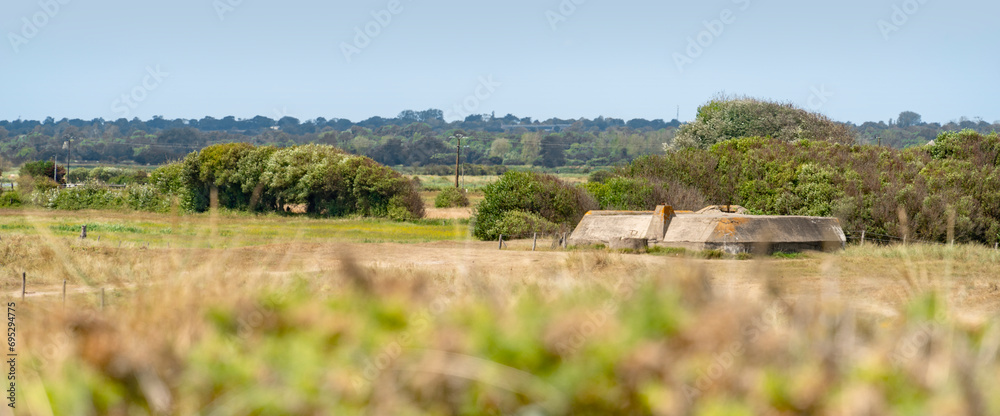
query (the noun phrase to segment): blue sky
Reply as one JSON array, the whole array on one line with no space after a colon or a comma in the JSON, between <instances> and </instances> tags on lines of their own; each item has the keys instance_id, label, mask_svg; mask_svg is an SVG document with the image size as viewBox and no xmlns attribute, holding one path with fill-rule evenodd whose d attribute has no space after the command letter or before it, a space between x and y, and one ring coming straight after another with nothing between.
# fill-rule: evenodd
<instances>
[{"instance_id":1,"label":"blue sky","mask_svg":"<svg viewBox=\"0 0 1000 416\"><path fill-rule=\"evenodd\" d=\"M513 0L501 2L442 0L287 1L241 0L15 0L0 4L0 28L5 40L0 46L0 119L164 117L173 118L280 116L364 119L373 116L392 117L404 109L442 108L450 120L472 113L512 114L537 118L560 117L674 118L679 105L681 120L693 119L697 106L721 92L787 101L843 121L889 120L905 110L917 111L928 121L946 122L964 116L1000 121L1000 24L1000 3L980 1L902 0L793 1L785 0L718 0L695 2L618 0ZM357 37L356 28L376 36Z\"/></svg>"}]
</instances>

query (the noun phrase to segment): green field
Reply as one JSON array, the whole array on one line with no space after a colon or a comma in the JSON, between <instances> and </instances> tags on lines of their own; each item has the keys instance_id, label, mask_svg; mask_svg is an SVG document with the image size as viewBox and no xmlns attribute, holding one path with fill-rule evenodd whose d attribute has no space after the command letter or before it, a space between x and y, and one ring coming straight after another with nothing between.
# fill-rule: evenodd
<instances>
[{"instance_id":1,"label":"green field","mask_svg":"<svg viewBox=\"0 0 1000 416\"><path fill-rule=\"evenodd\" d=\"M192 214L179 216L124 212L90 211L69 212L64 211L0 209L0 231L65 238L79 236L83 225L87 225L89 238L110 242L123 241L136 244L148 244L158 247L170 244L174 247L224 248L294 242L319 242L331 240L354 243L379 243L383 242L414 243L447 240L462 240L468 238L468 220L424 220L405 222L368 218L318 219L301 216L285 216L277 214L259 215L231 212L216 214Z\"/></svg>"}]
</instances>

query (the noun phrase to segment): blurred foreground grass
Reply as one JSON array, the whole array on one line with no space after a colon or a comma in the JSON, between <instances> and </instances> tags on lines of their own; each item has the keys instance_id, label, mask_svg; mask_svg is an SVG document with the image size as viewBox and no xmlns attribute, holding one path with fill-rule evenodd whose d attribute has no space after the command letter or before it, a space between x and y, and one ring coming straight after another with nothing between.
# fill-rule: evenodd
<instances>
[{"instance_id":1,"label":"blurred foreground grass","mask_svg":"<svg viewBox=\"0 0 1000 416\"><path fill-rule=\"evenodd\" d=\"M598 249L536 253L511 249L500 263L482 263L476 244L451 250L468 256L443 265L354 261L370 244L349 244L381 239L409 243L449 238L465 241L468 227L460 222L401 223L248 216L165 216L92 212L38 215L30 213L0 218L0 255L7 289L16 288L16 269L47 276L43 283L100 281L111 285L103 310L96 292L71 293L65 306L58 294L25 299L8 292L6 301L17 302L18 414L167 414L171 415L326 414L490 414L819 415L1000 414L999 366L1000 323L995 319L998 277L990 272L1000 259L995 250L974 246L851 246L844 253L741 261L710 261L684 257L627 255ZM883 315L856 308L856 303L873 300L873 293L848 291L850 281L873 279L900 299ZM122 249L94 237L170 243L172 248ZM806 273L814 263L822 270L821 282L791 291L792 273ZM738 267L765 289L722 290ZM328 263L306 264L300 247L328 239L339 243L316 251ZM86 242L73 238L81 221L92 225L94 233ZM389 245L401 257L419 244ZM961 300L977 297L980 310L972 310Z\"/></svg>"},{"instance_id":2,"label":"blurred foreground grass","mask_svg":"<svg viewBox=\"0 0 1000 416\"><path fill-rule=\"evenodd\" d=\"M1000 373L996 360L1000 329L995 322L971 326L956 325L946 302L934 292L915 294L899 318L890 322L866 319L835 304L789 303L778 294L757 301L717 296L694 268L656 276L579 275L560 283L484 275L448 276L345 265L343 270L319 275L255 278L234 272L125 291L105 310L76 298L65 311L52 301L33 300L20 306L22 395L25 408L36 414L514 414L675 414L718 415L749 414L998 414L1000 401L993 382ZM584 253L576 261L609 262L599 253Z\"/></svg>"}]
</instances>

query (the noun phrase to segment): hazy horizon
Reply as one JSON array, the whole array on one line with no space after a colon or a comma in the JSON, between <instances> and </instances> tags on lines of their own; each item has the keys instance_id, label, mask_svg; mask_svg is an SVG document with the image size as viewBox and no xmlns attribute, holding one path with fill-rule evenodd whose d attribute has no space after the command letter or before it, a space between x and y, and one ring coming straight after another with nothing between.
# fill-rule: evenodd
<instances>
[{"instance_id":1,"label":"hazy horizon","mask_svg":"<svg viewBox=\"0 0 1000 416\"><path fill-rule=\"evenodd\" d=\"M696 3L629 1L615 3L573 0L492 4L446 1L378 0L339 5L305 1L268 4L239 0L214 0L136 3L116 0L96 4L69 0L44 0L1 5L0 26L8 42L0 48L0 69L7 98L0 106L0 119L90 118L191 118L235 116L239 118L292 116L302 120L339 117L359 121L374 116L390 118L403 110L443 109L448 121L477 113L513 114L537 119L595 117L670 119L692 120L697 107L721 92L788 102L844 122L886 121L904 111L917 111L925 121L945 123L964 117L1000 120L1000 109L993 98L999 93L1000 58L990 53L1000 41L1000 29L990 21L1000 10L1000 4L968 1L946 3L921 0L804 4L788 1L724 0Z\"/></svg>"}]
</instances>

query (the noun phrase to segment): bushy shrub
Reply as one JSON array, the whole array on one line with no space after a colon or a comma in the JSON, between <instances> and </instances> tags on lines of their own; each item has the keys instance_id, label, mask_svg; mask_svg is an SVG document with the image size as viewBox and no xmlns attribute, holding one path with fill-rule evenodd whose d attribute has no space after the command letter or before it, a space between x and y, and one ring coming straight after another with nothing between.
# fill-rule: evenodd
<instances>
[{"instance_id":1,"label":"bushy shrub","mask_svg":"<svg viewBox=\"0 0 1000 416\"><path fill-rule=\"evenodd\" d=\"M191 190L188 185L187 171L184 163L175 163L157 169L150 174L149 182L151 187L166 198L177 204L180 210L187 212L194 212L198 210L198 198L200 195Z\"/></svg>"},{"instance_id":2,"label":"bushy shrub","mask_svg":"<svg viewBox=\"0 0 1000 416\"><path fill-rule=\"evenodd\" d=\"M30 194L36 191L45 192L59 187L59 184L48 177L37 177L29 175L19 175L17 182L17 190L24 195Z\"/></svg>"},{"instance_id":3,"label":"bushy shrub","mask_svg":"<svg viewBox=\"0 0 1000 416\"><path fill-rule=\"evenodd\" d=\"M295 146L286 148L257 147L242 142L212 146L189 155L181 162L160 168L151 175L150 181L159 191L179 197L181 208L197 212L208 210L212 193L218 196L219 207L241 210L264 211L282 211L286 205L305 205L308 213L329 216L339 216L356 214L391 218L401 220L424 217L424 208L416 184L408 178L365 157L348 154L332 146L320 145Z\"/></svg>"},{"instance_id":4,"label":"bushy shrub","mask_svg":"<svg viewBox=\"0 0 1000 416\"><path fill-rule=\"evenodd\" d=\"M673 144L674 148L707 148L717 143L727 140L746 137L771 137L782 141L811 140L850 144L855 142L854 133L850 127L833 121L821 114L808 112L792 105L745 97L734 98L728 97L719 97L700 107L695 121L681 127Z\"/></svg>"},{"instance_id":5,"label":"bushy shrub","mask_svg":"<svg viewBox=\"0 0 1000 416\"><path fill-rule=\"evenodd\" d=\"M848 233L889 236L914 240L945 241L948 234L948 217L953 214L955 239L960 242L978 241L992 245L1000 239L1000 158L1000 140L996 134L984 135L970 131L943 134L930 146L898 150L874 146L851 146L823 141L802 140L793 143L771 138L742 138L719 143L708 149L686 149L638 159L615 173L622 178L620 189L604 186L595 191L602 203L631 195L643 195L637 181L675 183L701 192L713 204L739 204L758 214L836 216ZM904 227L897 212L902 208L909 223ZM668 198L674 194L674 184L666 187Z\"/></svg>"},{"instance_id":6,"label":"bushy shrub","mask_svg":"<svg viewBox=\"0 0 1000 416\"><path fill-rule=\"evenodd\" d=\"M509 171L500 177L498 181L484 187L484 200L477 206L474 221L474 236L483 240L491 240L499 237L496 224L503 219L505 213L517 211L534 214L553 224L566 227L574 227L587 211L598 208L596 201L583 189L564 183L554 176L529 172L519 172Z\"/></svg>"},{"instance_id":7,"label":"bushy shrub","mask_svg":"<svg viewBox=\"0 0 1000 416\"><path fill-rule=\"evenodd\" d=\"M19 172L19 177L27 177L25 176L40 178L44 177L53 180L53 174L57 175L54 181L62 183L65 179L66 171L64 166L60 166L56 167L53 161L35 161L25 163L21 168Z\"/></svg>"},{"instance_id":8,"label":"bushy shrub","mask_svg":"<svg viewBox=\"0 0 1000 416\"><path fill-rule=\"evenodd\" d=\"M602 209L615 210L647 210L665 200L665 190L660 186L655 186L646 178L613 177L602 182L589 182L586 187L589 192L593 195Z\"/></svg>"},{"instance_id":9,"label":"bushy shrub","mask_svg":"<svg viewBox=\"0 0 1000 416\"><path fill-rule=\"evenodd\" d=\"M0 193L0 207L17 207L21 206L23 202L18 192L13 190Z\"/></svg>"},{"instance_id":10,"label":"bushy shrub","mask_svg":"<svg viewBox=\"0 0 1000 416\"><path fill-rule=\"evenodd\" d=\"M553 234L560 230L560 226L551 222L536 214L519 211L507 211L502 214L498 220L494 222L488 233L499 236L503 235L505 239L513 239L530 237L535 233L542 235Z\"/></svg>"},{"instance_id":11,"label":"bushy shrub","mask_svg":"<svg viewBox=\"0 0 1000 416\"><path fill-rule=\"evenodd\" d=\"M124 185L141 184L147 184L149 175L147 171L140 169L133 169L114 167L106 167L102 166L91 169L83 168L76 168L67 173L66 180L69 183L75 183L94 182L104 184Z\"/></svg>"},{"instance_id":12,"label":"bushy shrub","mask_svg":"<svg viewBox=\"0 0 1000 416\"><path fill-rule=\"evenodd\" d=\"M435 199L435 208L469 207L470 203L465 191L452 187L448 187L441 191Z\"/></svg>"},{"instance_id":13,"label":"bushy shrub","mask_svg":"<svg viewBox=\"0 0 1000 416\"><path fill-rule=\"evenodd\" d=\"M678 210L697 210L709 205L703 194L693 187L685 185L674 179L614 176L601 183L597 182L588 182L586 188L596 199L601 209L612 210L625 210L648 211L652 210L659 205L668 205Z\"/></svg>"},{"instance_id":14,"label":"bushy shrub","mask_svg":"<svg viewBox=\"0 0 1000 416\"><path fill-rule=\"evenodd\" d=\"M82 168L76 168L67 173L66 178L67 182L72 183L81 183L86 182L89 178L90 173L90 169Z\"/></svg>"},{"instance_id":15,"label":"bushy shrub","mask_svg":"<svg viewBox=\"0 0 1000 416\"><path fill-rule=\"evenodd\" d=\"M588 177L588 183L603 183L614 176L613 172L606 170L600 169L602 170L596 170L590 173Z\"/></svg>"},{"instance_id":16,"label":"bushy shrub","mask_svg":"<svg viewBox=\"0 0 1000 416\"><path fill-rule=\"evenodd\" d=\"M68 188L44 194L44 206L51 208L66 210L101 209L125 209L154 212L168 212L171 207L170 199L166 198L153 187L146 185L135 185L124 188L112 188L96 185L86 185L80 187Z\"/></svg>"}]
</instances>

